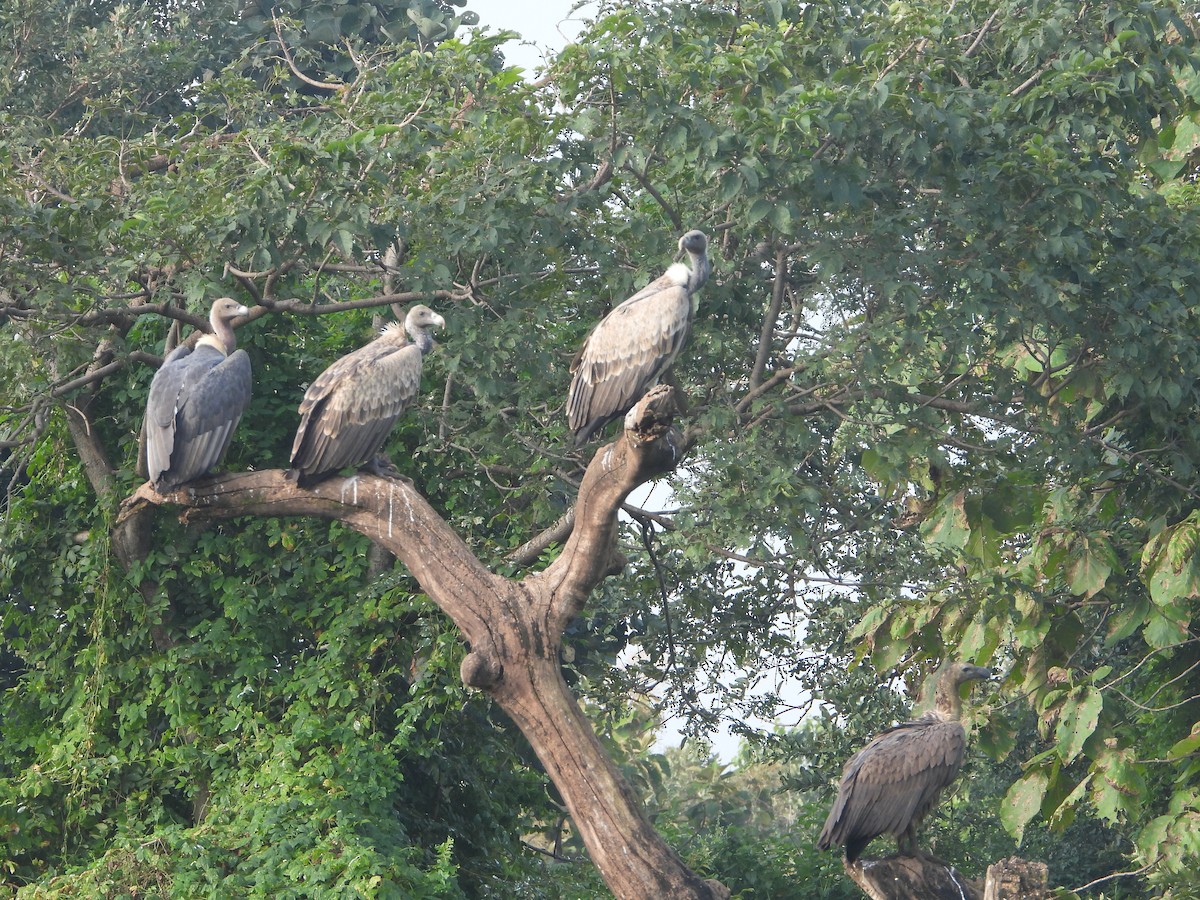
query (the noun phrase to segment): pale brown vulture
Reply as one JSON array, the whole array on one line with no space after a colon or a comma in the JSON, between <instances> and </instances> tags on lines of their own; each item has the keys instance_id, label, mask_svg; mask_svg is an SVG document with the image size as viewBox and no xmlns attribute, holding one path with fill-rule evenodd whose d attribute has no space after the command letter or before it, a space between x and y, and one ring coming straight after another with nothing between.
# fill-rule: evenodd
<instances>
[{"instance_id":1,"label":"pale brown vulture","mask_svg":"<svg viewBox=\"0 0 1200 900\"><path fill-rule=\"evenodd\" d=\"M382 475L392 468L386 460L375 458L397 419L412 402L420 389L423 356L434 347L430 329L446 326L443 318L424 305L415 306L408 312L403 327L397 323L388 324L377 339L331 364L308 388L299 409L301 419L291 452L289 477L303 484L343 468L368 463L373 471Z\"/></svg>"},{"instance_id":2,"label":"pale brown vulture","mask_svg":"<svg viewBox=\"0 0 1200 900\"><path fill-rule=\"evenodd\" d=\"M144 429L148 477L156 491L166 492L203 475L220 463L229 445L233 432L249 403L251 391L251 367L246 351L238 350L230 320L248 314L249 309L230 298L220 298L212 304L209 319L213 334L199 338L194 348L179 346L168 355L152 380L148 396Z\"/></svg>"},{"instance_id":3,"label":"pale brown vulture","mask_svg":"<svg viewBox=\"0 0 1200 900\"><path fill-rule=\"evenodd\" d=\"M960 686L967 682L992 678L992 670L956 661L944 668L937 679L934 708L915 720L901 723L879 734L845 763L837 797L816 845L822 850L842 844L847 862L854 862L871 839L884 834L896 836L900 855L917 856L916 832L922 820L934 805L941 791L955 779L965 759L966 737L962 724Z\"/></svg>"},{"instance_id":4,"label":"pale brown vulture","mask_svg":"<svg viewBox=\"0 0 1200 900\"><path fill-rule=\"evenodd\" d=\"M608 423L626 413L673 363L688 339L692 318L692 295L705 283L712 269L707 256L707 237L702 231L691 230L679 240L679 251L689 256L691 268L681 262L671 265L664 274L616 307L593 328L570 366L573 376L567 402L568 424L579 447Z\"/></svg>"}]
</instances>

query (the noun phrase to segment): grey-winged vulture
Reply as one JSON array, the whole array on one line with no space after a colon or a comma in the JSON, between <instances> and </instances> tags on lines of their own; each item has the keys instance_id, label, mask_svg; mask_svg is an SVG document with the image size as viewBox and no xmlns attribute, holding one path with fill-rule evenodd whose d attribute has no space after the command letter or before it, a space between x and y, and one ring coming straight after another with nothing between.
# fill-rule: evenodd
<instances>
[{"instance_id":1,"label":"grey-winged vulture","mask_svg":"<svg viewBox=\"0 0 1200 900\"><path fill-rule=\"evenodd\" d=\"M152 380L147 401L145 424L145 440L148 477L156 491L165 492L206 474L223 459L233 432L249 403L251 391L251 370L249 358L244 350L237 350L231 320L250 312L245 306L230 298L220 298L212 304L209 319L213 334L201 337L192 348L182 344L168 355Z\"/></svg>"},{"instance_id":2,"label":"grey-winged vulture","mask_svg":"<svg viewBox=\"0 0 1200 900\"><path fill-rule=\"evenodd\" d=\"M963 765L967 740L961 721L961 684L993 677L990 669L954 661L942 670L936 682L934 709L914 720L901 723L880 733L846 762L835 802L816 845L823 850L842 844L847 862L854 862L873 838L884 834L896 836L901 856L916 856L916 830L936 802L941 791L955 779Z\"/></svg>"},{"instance_id":3,"label":"grey-winged vulture","mask_svg":"<svg viewBox=\"0 0 1200 900\"><path fill-rule=\"evenodd\" d=\"M690 230L679 241L680 252L688 255L692 268L682 263L671 264L666 273L617 306L593 328L570 366L573 376L567 402L568 425L575 436L575 446L580 446L611 421L624 415L674 362L688 338L692 320L692 295L705 283L712 269L707 255L707 237L702 231Z\"/></svg>"},{"instance_id":4,"label":"grey-winged vulture","mask_svg":"<svg viewBox=\"0 0 1200 900\"><path fill-rule=\"evenodd\" d=\"M367 463L379 474L390 468L390 463L376 457L398 417L409 407L420 389L423 356L434 347L430 329L445 327L445 319L422 304L409 309L403 326L391 322L374 341L334 362L309 386L299 407L301 418L291 452L289 477L303 484L340 469Z\"/></svg>"}]
</instances>

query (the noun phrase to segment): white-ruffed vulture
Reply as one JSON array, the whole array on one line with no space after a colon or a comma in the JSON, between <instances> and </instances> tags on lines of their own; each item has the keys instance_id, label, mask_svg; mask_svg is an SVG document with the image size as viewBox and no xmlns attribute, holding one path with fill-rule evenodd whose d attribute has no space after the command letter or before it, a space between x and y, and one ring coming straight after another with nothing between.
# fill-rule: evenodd
<instances>
[{"instance_id":1,"label":"white-ruffed vulture","mask_svg":"<svg viewBox=\"0 0 1200 900\"><path fill-rule=\"evenodd\" d=\"M156 491L166 492L207 473L221 462L229 445L233 432L249 403L251 392L251 365L245 350L237 350L231 320L248 314L249 309L230 298L219 298L211 307L209 319L213 334L199 338L194 349L182 344L168 355L152 380L148 396L144 428L148 478Z\"/></svg>"},{"instance_id":2,"label":"white-ruffed vulture","mask_svg":"<svg viewBox=\"0 0 1200 900\"><path fill-rule=\"evenodd\" d=\"M391 471L391 463L376 457L395 422L415 398L420 388L423 356L434 347L430 329L445 327L445 320L426 306L418 305L409 310L403 326L391 322L373 342L335 361L309 386L299 407L301 418L291 452L289 476L303 485L335 470L367 463L378 475Z\"/></svg>"},{"instance_id":3,"label":"white-ruffed vulture","mask_svg":"<svg viewBox=\"0 0 1200 900\"><path fill-rule=\"evenodd\" d=\"M674 362L688 338L692 320L692 295L705 283L712 269L707 256L707 237L702 231L690 230L679 240L679 250L689 256L691 268L682 263L671 264L666 273L617 306L593 328L571 364L572 379L567 402L568 425L575 436L575 446L580 446L611 421L624 415Z\"/></svg>"},{"instance_id":4,"label":"white-ruffed vulture","mask_svg":"<svg viewBox=\"0 0 1200 900\"><path fill-rule=\"evenodd\" d=\"M842 845L847 862L855 862L871 839L884 834L896 836L900 855L917 856L916 833L921 821L935 804L942 790L956 778L965 759L966 737L961 721L961 684L993 677L990 669L955 661L944 668L937 679L934 708L915 720L901 723L879 734L845 763L836 799L816 845L823 850Z\"/></svg>"}]
</instances>

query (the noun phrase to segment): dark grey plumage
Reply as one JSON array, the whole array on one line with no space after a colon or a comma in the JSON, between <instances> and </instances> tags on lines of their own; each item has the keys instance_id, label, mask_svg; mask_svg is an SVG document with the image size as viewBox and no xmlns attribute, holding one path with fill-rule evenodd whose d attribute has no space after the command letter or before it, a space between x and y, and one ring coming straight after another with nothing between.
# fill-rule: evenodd
<instances>
[{"instance_id":1,"label":"dark grey plumage","mask_svg":"<svg viewBox=\"0 0 1200 900\"><path fill-rule=\"evenodd\" d=\"M219 298L211 307L209 319L213 334L199 338L194 348L179 346L168 355L152 380L147 402L145 422L145 439L148 478L157 492L169 491L210 471L223 459L234 431L250 400L251 388L251 367L246 351L237 350L231 319L248 314L249 309L230 298Z\"/></svg>"},{"instance_id":2,"label":"dark grey plumage","mask_svg":"<svg viewBox=\"0 0 1200 900\"><path fill-rule=\"evenodd\" d=\"M444 318L420 304L409 310L403 327L396 323L388 324L377 339L331 364L308 388L299 409L301 420L292 447L289 477L304 483L346 467L370 462L378 468L381 464L374 459L401 413L410 405L420 389L423 356L434 346L430 329L445 326Z\"/></svg>"},{"instance_id":3,"label":"dark grey plumage","mask_svg":"<svg viewBox=\"0 0 1200 900\"><path fill-rule=\"evenodd\" d=\"M966 738L961 719L961 684L993 677L990 669L954 661L941 672L937 680L934 709L919 718L896 725L875 737L845 763L837 797L816 845L822 850L842 844L847 861L854 862L871 839L886 834L896 836L901 855L916 855L916 831L943 789L956 778L965 758Z\"/></svg>"},{"instance_id":4,"label":"dark grey plumage","mask_svg":"<svg viewBox=\"0 0 1200 900\"><path fill-rule=\"evenodd\" d=\"M704 233L693 229L679 240L679 252L688 254L692 268L678 262L669 267L666 273L617 306L593 328L571 365L573 376L567 403L568 423L578 447L609 422L625 414L674 362L689 336L692 319L692 295L705 283L712 269L707 256L707 239Z\"/></svg>"}]
</instances>

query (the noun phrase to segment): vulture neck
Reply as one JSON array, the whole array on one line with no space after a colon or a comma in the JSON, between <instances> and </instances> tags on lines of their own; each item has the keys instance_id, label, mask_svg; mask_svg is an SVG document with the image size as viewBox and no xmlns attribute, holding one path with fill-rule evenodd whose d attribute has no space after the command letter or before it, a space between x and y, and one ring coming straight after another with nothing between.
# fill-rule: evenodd
<instances>
[{"instance_id":1,"label":"vulture neck","mask_svg":"<svg viewBox=\"0 0 1200 900\"><path fill-rule=\"evenodd\" d=\"M711 272L711 266L706 253L697 253L688 251L691 266L685 286L690 294L700 289L707 280Z\"/></svg>"},{"instance_id":2,"label":"vulture neck","mask_svg":"<svg viewBox=\"0 0 1200 900\"><path fill-rule=\"evenodd\" d=\"M434 341L432 335L427 331L420 329L411 329L409 334L413 342L423 355L429 353L433 346Z\"/></svg>"},{"instance_id":3,"label":"vulture neck","mask_svg":"<svg viewBox=\"0 0 1200 900\"><path fill-rule=\"evenodd\" d=\"M961 720L962 708L962 701L959 691L959 685L954 679L944 678L938 681L935 694L934 714L942 720L956 722Z\"/></svg>"},{"instance_id":4,"label":"vulture neck","mask_svg":"<svg viewBox=\"0 0 1200 900\"><path fill-rule=\"evenodd\" d=\"M214 316L209 319L214 334L202 336L197 343L213 347L227 356L233 353L236 348L236 339L234 331L228 320Z\"/></svg>"}]
</instances>

